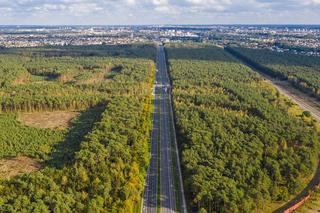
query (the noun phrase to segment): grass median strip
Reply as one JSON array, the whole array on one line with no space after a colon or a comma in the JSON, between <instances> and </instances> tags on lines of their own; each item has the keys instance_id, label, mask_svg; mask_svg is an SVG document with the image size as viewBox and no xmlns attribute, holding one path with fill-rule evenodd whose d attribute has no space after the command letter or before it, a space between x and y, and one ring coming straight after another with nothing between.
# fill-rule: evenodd
<instances>
[{"instance_id":1,"label":"grass median strip","mask_svg":"<svg viewBox=\"0 0 320 213\"><path fill-rule=\"evenodd\" d=\"M160 160L161 162L160 153L161 155L160 150L161 147L160 144L161 124L161 107L159 103L158 106L158 114L159 118L158 127L158 132L157 149L158 160L157 169L157 174L158 178L157 180L158 184L157 193L157 213L160 213L161 211L161 201L160 197L161 193L160 187L161 183L160 178ZM159 98L158 96L157 98Z\"/></svg>"}]
</instances>

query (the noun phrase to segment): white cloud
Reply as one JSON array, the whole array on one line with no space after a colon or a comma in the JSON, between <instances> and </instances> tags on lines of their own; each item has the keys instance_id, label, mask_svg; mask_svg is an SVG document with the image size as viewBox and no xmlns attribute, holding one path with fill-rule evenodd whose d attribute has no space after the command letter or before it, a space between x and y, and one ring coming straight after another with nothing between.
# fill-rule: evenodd
<instances>
[{"instance_id":1,"label":"white cloud","mask_svg":"<svg viewBox=\"0 0 320 213\"><path fill-rule=\"evenodd\" d=\"M168 6L159 6L155 8L156 11L161 12L168 12L170 10Z\"/></svg>"},{"instance_id":2,"label":"white cloud","mask_svg":"<svg viewBox=\"0 0 320 213\"><path fill-rule=\"evenodd\" d=\"M152 0L152 3L154 7L153 9L157 12L164 14L174 14L178 13L176 6L172 3L167 0Z\"/></svg>"},{"instance_id":3,"label":"white cloud","mask_svg":"<svg viewBox=\"0 0 320 213\"><path fill-rule=\"evenodd\" d=\"M180 23L184 23L188 22L193 23L223 23L228 22L247 23L251 21L258 21L255 17L261 17L260 21L267 23L274 23L277 18L279 23L294 20L289 17L295 17L298 23L300 18L295 14L300 14L304 22L309 19L313 24L316 20L320 20L320 0L9 0L0 0L0 24L25 23L27 16L30 23L40 21L57 24L62 21L56 17L58 13L62 19L72 22L80 22L84 20L94 23L105 24L131 23L133 21L138 24L141 23L167 23L171 22ZM280 14L286 14L286 17ZM7 19L10 15L11 19Z\"/></svg>"},{"instance_id":4,"label":"white cloud","mask_svg":"<svg viewBox=\"0 0 320 213\"><path fill-rule=\"evenodd\" d=\"M44 4L43 7L35 7L36 9L41 10L42 10L42 9L46 11L59 10L66 10L67 8L67 6L63 4Z\"/></svg>"},{"instance_id":5,"label":"white cloud","mask_svg":"<svg viewBox=\"0 0 320 213\"><path fill-rule=\"evenodd\" d=\"M305 4L308 5L320 5L320 0L308 0L304 1Z\"/></svg>"},{"instance_id":6,"label":"white cloud","mask_svg":"<svg viewBox=\"0 0 320 213\"><path fill-rule=\"evenodd\" d=\"M129 5L133 5L137 3L136 2L135 0L126 0L126 1Z\"/></svg>"},{"instance_id":7,"label":"white cloud","mask_svg":"<svg viewBox=\"0 0 320 213\"><path fill-rule=\"evenodd\" d=\"M163 5L168 5L168 0L153 0L153 2L152 0L153 4L158 6Z\"/></svg>"},{"instance_id":8,"label":"white cloud","mask_svg":"<svg viewBox=\"0 0 320 213\"><path fill-rule=\"evenodd\" d=\"M102 9L104 8L94 3L79 3L77 4L73 4L68 7L68 8L70 11L72 13L79 16L80 15L84 13L90 13L100 11L104 10Z\"/></svg>"},{"instance_id":9,"label":"white cloud","mask_svg":"<svg viewBox=\"0 0 320 213\"><path fill-rule=\"evenodd\" d=\"M199 5L203 5L218 4L230 4L233 2L230 0L186 0L189 2L193 4Z\"/></svg>"}]
</instances>

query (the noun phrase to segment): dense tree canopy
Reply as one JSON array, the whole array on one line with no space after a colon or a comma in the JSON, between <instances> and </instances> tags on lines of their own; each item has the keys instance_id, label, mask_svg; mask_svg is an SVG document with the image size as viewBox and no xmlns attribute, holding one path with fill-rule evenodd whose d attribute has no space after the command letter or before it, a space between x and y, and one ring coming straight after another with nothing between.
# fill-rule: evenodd
<instances>
[{"instance_id":1,"label":"dense tree canopy","mask_svg":"<svg viewBox=\"0 0 320 213\"><path fill-rule=\"evenodd\" d=\"M6 83L0 87L0 98L2 110L0 117L0 146L5 148L0 151L0 158L21 154L37 158L44 161L45 165L43 170L13 178L9 180L0 180L0 212L133 212L141 198L146 170L149 159L149 152L148 145L150 137L151 123L152 99L151 95L155 70L154 62L148 59L153 56L156 48L146 47L110 47L109 51L105 46L101 52L99 47L92 47L96 56L86 55L91 51L89 47L85 48L67 47L51 52L49 50L27 49L6 50L0 57L7 57L7 54L17 54L14 64L20 64L22 72L26 74L28 80L19 83L15 82L17 75L11 79L1 79ZM80 117L73 121L70 128L66 130L52 130L27 127L18 122L16 118L18 111L58 110L82 110ZM118 57L106 57L107 52L111 52ZM56 57L57 52L63 52L63 56ZM101 80L97 81L91 81L92 76ZM59 79L62 75L69 75L63 80ZM142 55L140 51L149 50ZM138 49L139 55L135 55ZM5 71L0 69L0 73Z\"/></svg>"},{"instance_id":2,"label":"dense tree canopy","mask_svg":"<svg viewBox=\"0 0 320 213\"><path fill-rule=\"evenodd\" d=\"M151 69L153 65L150 60L140 58L132 59L126 58L122 55L114 57L86 56L88 57L78 56L44 57L40 55L32 56L26 56L19 54L0 54L0 111L20 111L82 109L94 106L106 100L110 94L132 95L145 87L142 85L135 85L137 81L142 81L146 70ZM133 51L128 48L128 52ZM150 52L151 57L154 52ZM114 47L109 47L113 50Z\"/></svg>"},{"instance_id":3,"label":"dense tree canopy","mask_svg":"<svg viewBox=\"0 0 320 213\"><path fill-rule=\"evenodd\" d=\"M287 200L291 194L297 193L303 186L303 180L311 175L317 165L318 143L318 136L313 124L293 115L288 112L292 104L287 100L280 96L278 92L247 67L236 61L222 49L212 47L208 47L201 50L182 48L168 48L171 78L173 83L173 94L179 145L182 157L183 174L187 197L190 202L190 208L203 212L251 212L255 210L268 211L270 202Z\"/></svg>"},{"instance_id":4,"label":"dense tree canopy","mask_svg":"<svg viewBox=\"0 0 320 213\"><path fill-rule=\"evenodd\" d=\"M286 79L290 82L295 86L303 91L310 93L320 99L320 58L318 57L297 55L290 53L280 53L268 50L256 49L235 48L229 49L230 51L240 57L248 63L253 66L266 73L281 79Z\"/></svg>"}]
</instances>

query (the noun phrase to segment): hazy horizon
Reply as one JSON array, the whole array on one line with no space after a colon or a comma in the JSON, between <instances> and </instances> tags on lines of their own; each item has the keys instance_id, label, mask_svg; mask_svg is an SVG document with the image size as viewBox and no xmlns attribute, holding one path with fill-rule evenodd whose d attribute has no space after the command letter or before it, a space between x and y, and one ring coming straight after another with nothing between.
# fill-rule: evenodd
<instances>
[{"instance_id":1,"label":"hazy horizon","mask_svg":"<svg viewBox=\"0 0 320 213\"><path fill-rule=\"evenodd\" d=\"M320 22L318 23L313 24L303 23L299 24L295 23L272 24L265 23L265 24L260 23L250 24L251 23L245 24L238 23L230 24L187 24L189 23L183 24L176 23L172 24L0 24L0 27L38 27L47 26L52 27L59 26L80 27L82 26L87 27L93 26L94 27L105 27L112 26L110 27L116 26L114 27L121 26L158 26L162 27L179 26L204 26L202 27L209 26L316 26L316 27L320 26Z\"/></svg>"}]
</instances>

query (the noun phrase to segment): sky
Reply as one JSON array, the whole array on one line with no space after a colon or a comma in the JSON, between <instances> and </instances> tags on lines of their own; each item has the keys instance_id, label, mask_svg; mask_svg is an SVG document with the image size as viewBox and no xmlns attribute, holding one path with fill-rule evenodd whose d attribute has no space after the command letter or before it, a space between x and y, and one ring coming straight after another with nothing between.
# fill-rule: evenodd
<instances>
[{"instance_id":1,"label":"sky","mask_svg":"<svg viewBox=\"0 0 320 213\"><path fill-rule=\"evenodd\" d=\"M0 25L109 25L146 24L253 24L320 24L320 0L0 0Z\"/></svg>"}]
</instances>

